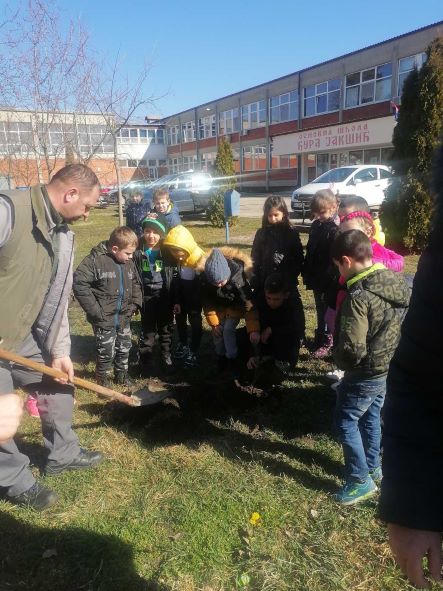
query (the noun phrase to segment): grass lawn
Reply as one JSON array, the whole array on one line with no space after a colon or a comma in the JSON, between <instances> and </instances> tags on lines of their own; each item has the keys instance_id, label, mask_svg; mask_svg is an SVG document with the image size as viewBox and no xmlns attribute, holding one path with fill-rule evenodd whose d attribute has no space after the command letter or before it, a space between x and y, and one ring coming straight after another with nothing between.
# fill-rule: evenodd
<instances>
[{"instance_id":1,"label":"grass lawn","mask_svg":"<svg viewBox=\"0 0 443 591\"><path fill-rule=\"evenodd\" d=\"M178 405L167 402L154 408L129 409L109 405L84 390L76 391L75 427L83 446L103 451L107 460L95 470L41 479L59 494L60 502L43 515L0 502L0 590L103 591L206 591L257 590L398 591L411 589L395 569L386 541L385 528L376 520L376 499L353 508L339 508L330 497L341 481L342 455L331 429L335 393L321 380L330 363L311 360L303 349L297 380L285 383L279 395L262 400L226 391L226 387L205 380L205 371L212 361L209 331L205 332L201 369L189 377L195 388L185 392ZM79 306L71 306L72 354L79 375L92 378L94 343L91 330ZM114 209L94 211L89 222L76 224L77 263L119 222ZM39 422L26 416L19 431L19 447L30 455L36 476L44 458ZM224 242L224 229L214 229L200 220L186 222L201 246L208 247ZM241 219L239 225L231 230L231 243L249 250L259 220ZM313 335L314 310L312 295L301 288L306 313L308 337ZM253 511L261 516L256 526L249 522ZM410 256L408 271L413 271L418 259Z\"/></svg>"}]
</instances>

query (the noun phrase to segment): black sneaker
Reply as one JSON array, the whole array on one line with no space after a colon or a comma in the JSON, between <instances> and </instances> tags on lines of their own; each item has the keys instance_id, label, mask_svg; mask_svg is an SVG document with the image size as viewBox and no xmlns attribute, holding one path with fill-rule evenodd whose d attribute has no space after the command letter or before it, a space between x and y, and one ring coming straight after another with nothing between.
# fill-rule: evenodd
<instances>
[{"instance_id":1,"label":"black sneaker","mask_svg":"<svg viewBox=\"0 0 443 591\"><path fill-rule=\"evenodd\" d=\"M134 384L130 379L127 372L125 371L117 371L115 375L115 383L119 385L126 386L124 387L130 388L134 386Z\"/></svg>"},{"instance_id":2,"label":"black sneaker","mask_svg":"<svg viewBox=\"0 0 443 591\"><path fill-rule=\"evenodd\" d=\"M82 470L91 468L102 462L103 456L99 451L88 451L84 449L81 449L79 455L74 460L67 464L53 464L49 462L46 466L45 473L48 475L56 475L67 470Z\"/></svg>"},{"instance_id":3,"label":"black sneaker","mask_svg":"<svg viewBox=\"0 0 443 591\"><path fill-rule=\"evenodd\" d=\"M27 490L19 495L8 497L9 501L14 504L31 508L37 511L42 511L50 507L57 502L58 498L56 494L50 489L45 487L37 481Z\"/></svg>"}]
</instances>

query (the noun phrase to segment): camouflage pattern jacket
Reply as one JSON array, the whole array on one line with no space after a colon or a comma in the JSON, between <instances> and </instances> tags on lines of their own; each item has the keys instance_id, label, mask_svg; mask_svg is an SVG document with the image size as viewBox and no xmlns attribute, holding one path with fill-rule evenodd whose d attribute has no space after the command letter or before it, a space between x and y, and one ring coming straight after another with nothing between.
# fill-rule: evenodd
<instances>
[{"instance_id":1,"label":"camouflage pattern jacket","mask_svg":"<svg viewBox=\"0 0 443 591\"><path fill-rule=\"evenodd\" d=\"M334 360L338 367L345 371L345 377L360 378L367 378L386 374L392 357L399 341L401 322L409 302L410 290L400 275L389 270L378 262L347 281L348 294L341 307L337 319L334 352Z\"/></svg>"}]
</instances>

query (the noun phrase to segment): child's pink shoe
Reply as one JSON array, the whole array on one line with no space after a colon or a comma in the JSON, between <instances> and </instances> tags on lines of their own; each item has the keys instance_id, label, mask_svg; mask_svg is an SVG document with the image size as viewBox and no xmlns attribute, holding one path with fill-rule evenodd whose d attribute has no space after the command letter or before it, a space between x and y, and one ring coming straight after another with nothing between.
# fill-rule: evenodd
<instances>
[{"instance_id":1,"label":"child's pink shoe","mask_svg":"<svg viewBox=\"0 0 443 591\"><path fill-rule=\"evenodd\" d=\"M28 395L25 405L26 409L28 413L31 417L38 418L40 417L38 408L37 403L37 398L31 395Z\"/></svg>"}]
</instances>

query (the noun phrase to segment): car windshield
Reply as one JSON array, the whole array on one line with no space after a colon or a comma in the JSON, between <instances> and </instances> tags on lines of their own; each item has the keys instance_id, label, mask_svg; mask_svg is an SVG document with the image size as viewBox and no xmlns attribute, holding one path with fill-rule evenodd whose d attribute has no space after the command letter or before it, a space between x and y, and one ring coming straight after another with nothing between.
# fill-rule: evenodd
<instances>
[{"instance_id":1,"label":"car windshield","mask_svg":"<svg viewBox=\"0 0 443 591\"><path fill-rule=\"evenodd\" d=\"M150 186L161 186L167 184L172 181L177 179L177 175L168 175L161 177L156 180L152 182Z\"/></svg>"},{"instance_id":2,"label":"car windshield","mask_svg":"<svg viewBox=\"0 0 443 591\"><path fill-rule=\"evenodd\" d=\"M348 167L339 168L333 169L323 174L311 182L315 183L335 183L342 182L351 174L356 170L356 168Z\"/></svg>"}]
</instances>

